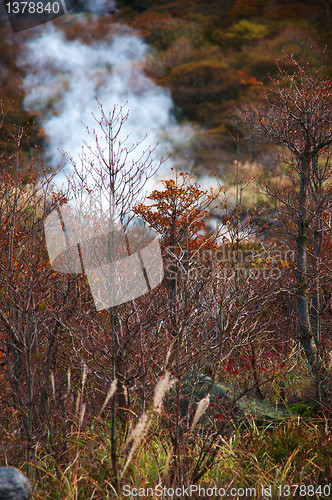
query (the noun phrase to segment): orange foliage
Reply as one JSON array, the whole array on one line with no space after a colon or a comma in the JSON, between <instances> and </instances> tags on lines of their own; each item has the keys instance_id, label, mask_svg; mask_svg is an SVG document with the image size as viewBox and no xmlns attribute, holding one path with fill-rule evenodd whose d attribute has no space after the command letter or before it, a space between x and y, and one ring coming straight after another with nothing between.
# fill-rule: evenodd
<instances>
[{"instance_id":1,"label":"orange foliage","mask_svg":"<svg viewBox=\"0 0 332 500\"><path fill-rule=\"evenodd\" d=\"M174 252L180 248L186 248L189 255L195 252L199 249L204 249L215 248L215 242L205 235L205 225L204 221L208 213L208 206L215 200L215 195L206 191L200 189L198 185L192 181L192 176L186 173L180 172L175 179L161 181L164 187L164 190L154 190L148 198L154 203L150 205L138 204L134 210L136 215L140 217L162 236L164 246L171 247Z\"/></svg>"}]
</instances>

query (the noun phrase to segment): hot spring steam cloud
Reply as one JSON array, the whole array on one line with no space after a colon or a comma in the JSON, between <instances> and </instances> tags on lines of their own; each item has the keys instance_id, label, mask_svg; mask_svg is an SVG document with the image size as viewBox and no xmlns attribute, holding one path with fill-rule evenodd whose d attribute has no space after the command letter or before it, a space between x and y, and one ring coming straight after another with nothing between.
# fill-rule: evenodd
<instances>
[{"instance_id":1,"label":"hot spring steam cloud","mask_svg":"<svg viewBox=\"0 0 332 500\"><path fill-rule=\"evenodd\" d=\"M38 28L38 35L27 43L27 49L22 58L21 63L26 72L23 86L26 93L25 108L40 114L43 127L47 136L47 153L53 166L57 166L63 157L59 151L66 151L78 162L82 149L82 141L89 139L82 123L92 129L97 127L92 115L99 116L97 98L106 112L113 109L114 105L127 103L126 108L131 115L123 128L123 138L130 134L129 144L138 142L148 134L136 154L161 142L158 152L162 154L170 152L171 148L172 136L185 141L190 133L189 129L177 127L171 115L172 100L168 91L160 87L144 74L143 63L148 51L147 45L128 28L123 26L117 26L116 35L110 35L109 40L95 41L89 45L78 39L68 41L61 30L55 28L52 23ZM114 24L112 30L114 34Z\"/></svg>"},{"instance_id":2,"label":"hot spring steam cloud","mask_svg":"<svg viewBox=\"0 0 332 500\"><path fill-rule=\"evenodd\" d=\"M84 5L86 10L93 12L102 14L110 10L115 10L115 2L111 0L85 0Z\"/></svg>"}]
</instances>

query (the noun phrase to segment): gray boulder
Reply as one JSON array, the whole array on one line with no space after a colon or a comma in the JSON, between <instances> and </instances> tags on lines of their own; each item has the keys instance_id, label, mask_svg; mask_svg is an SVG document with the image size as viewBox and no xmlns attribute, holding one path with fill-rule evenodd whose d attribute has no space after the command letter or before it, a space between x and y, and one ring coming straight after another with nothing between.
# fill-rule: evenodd
<instances>
[{"instance_id":1,"label":"gray boulder","mask_svg":"<svg viewBox=\"0 0 332 500\"><path fill-rule=\"evenodd\" d=\"M0 467L0 500L28 500L31 496L31 487L28 479L17 469L10 467Z\"/></svg>"}]
</instances>

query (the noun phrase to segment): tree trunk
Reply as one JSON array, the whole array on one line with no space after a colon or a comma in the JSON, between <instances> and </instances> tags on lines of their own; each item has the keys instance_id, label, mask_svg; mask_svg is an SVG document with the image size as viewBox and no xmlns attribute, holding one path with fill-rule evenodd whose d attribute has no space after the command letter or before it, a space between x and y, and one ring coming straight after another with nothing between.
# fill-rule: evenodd
<instances>
[{"instance_id":1,"label":"tree trunk","mask_svg":"<svg viewBox=\"0 0 332 500\"><path fill-rule=\"evenodd\" d=\"M313 268L312 272L313 278L313 283L311 313L312 326L317 350L316 363L316 399L320 401L327 396L328 388L326 382L328 378L328 371L321 358L321 287L319 269L319 258L322 246L323 232L323 211L318 206L315 211L316 215L315 227L313 243Z\"/></svg>"},{"instance_id":2,"label":"tree trunk","mask_svg":"<svg viewBox=\"0 0 332 500\"><path fill-rule=\"evenodd\" d=\"M310 170L310 161L304 157L301 162L299 201L299 208L298 231L296 240L297 246L297 293L298 315L298 323L299 337L300 341L309 363L312 369L315 371L317 351L314 339L310 320L309 305L309 291L307 273L307 255L308 233L308 210L307 205L308 183L308 174Z\"/></svg>"}]
</instances>

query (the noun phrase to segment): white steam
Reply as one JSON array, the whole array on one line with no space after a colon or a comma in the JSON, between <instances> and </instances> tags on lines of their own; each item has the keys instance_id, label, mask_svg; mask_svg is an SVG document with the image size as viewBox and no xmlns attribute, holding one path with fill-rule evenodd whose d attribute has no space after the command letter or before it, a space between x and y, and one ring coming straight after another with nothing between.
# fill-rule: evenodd
<instances>
[{"instance_id":1,"label":"white steam","mask_svg":"<svg viewBox=\"0 0 332 500\"><path fill-rule=\"evenodd\" d=\"M85 0L84 5L85 9L90 12L102 14L107 12L108 11L115 10L115 2L111 0Z\"/></svg>"},{"instance_id":2,"label":"white steam","mask_svg":"<svg viewBox=\"0 0 332 500\"><path fill-rule=\"evenodd\" d=\"M40 114L42 124L47 136L47 154L54 168L62 159L61 151L68 152L77 163L82 150L82 140L89 141L84 125L92 129L96 128L96 123L92 115L99 117L97 98L106 112L111 111L115 105L123 105L127 102L126 108L129 112L129 118L122 130L123 135L122 140L130 134L130 144L142 141L137 154L154 146L159 142L165 142L158 150L161 154L169 152L177 136L187 139L191 129L182 128L180 134L171 115L172 100L168 91L158 86L146 76L143 70L143 63L148 51L147 45L128 28L119 26L117 34L108 40L96 41L88 45L79 39L69 41L61 31L50 24L39 28L39 35L28 42L26 51L21 62L26 72L23 86L26 93L25 108ZM172 139L166 139L171 134ZM114 34L114 24L112 28Z\"/></svg>"}]
</instances>

